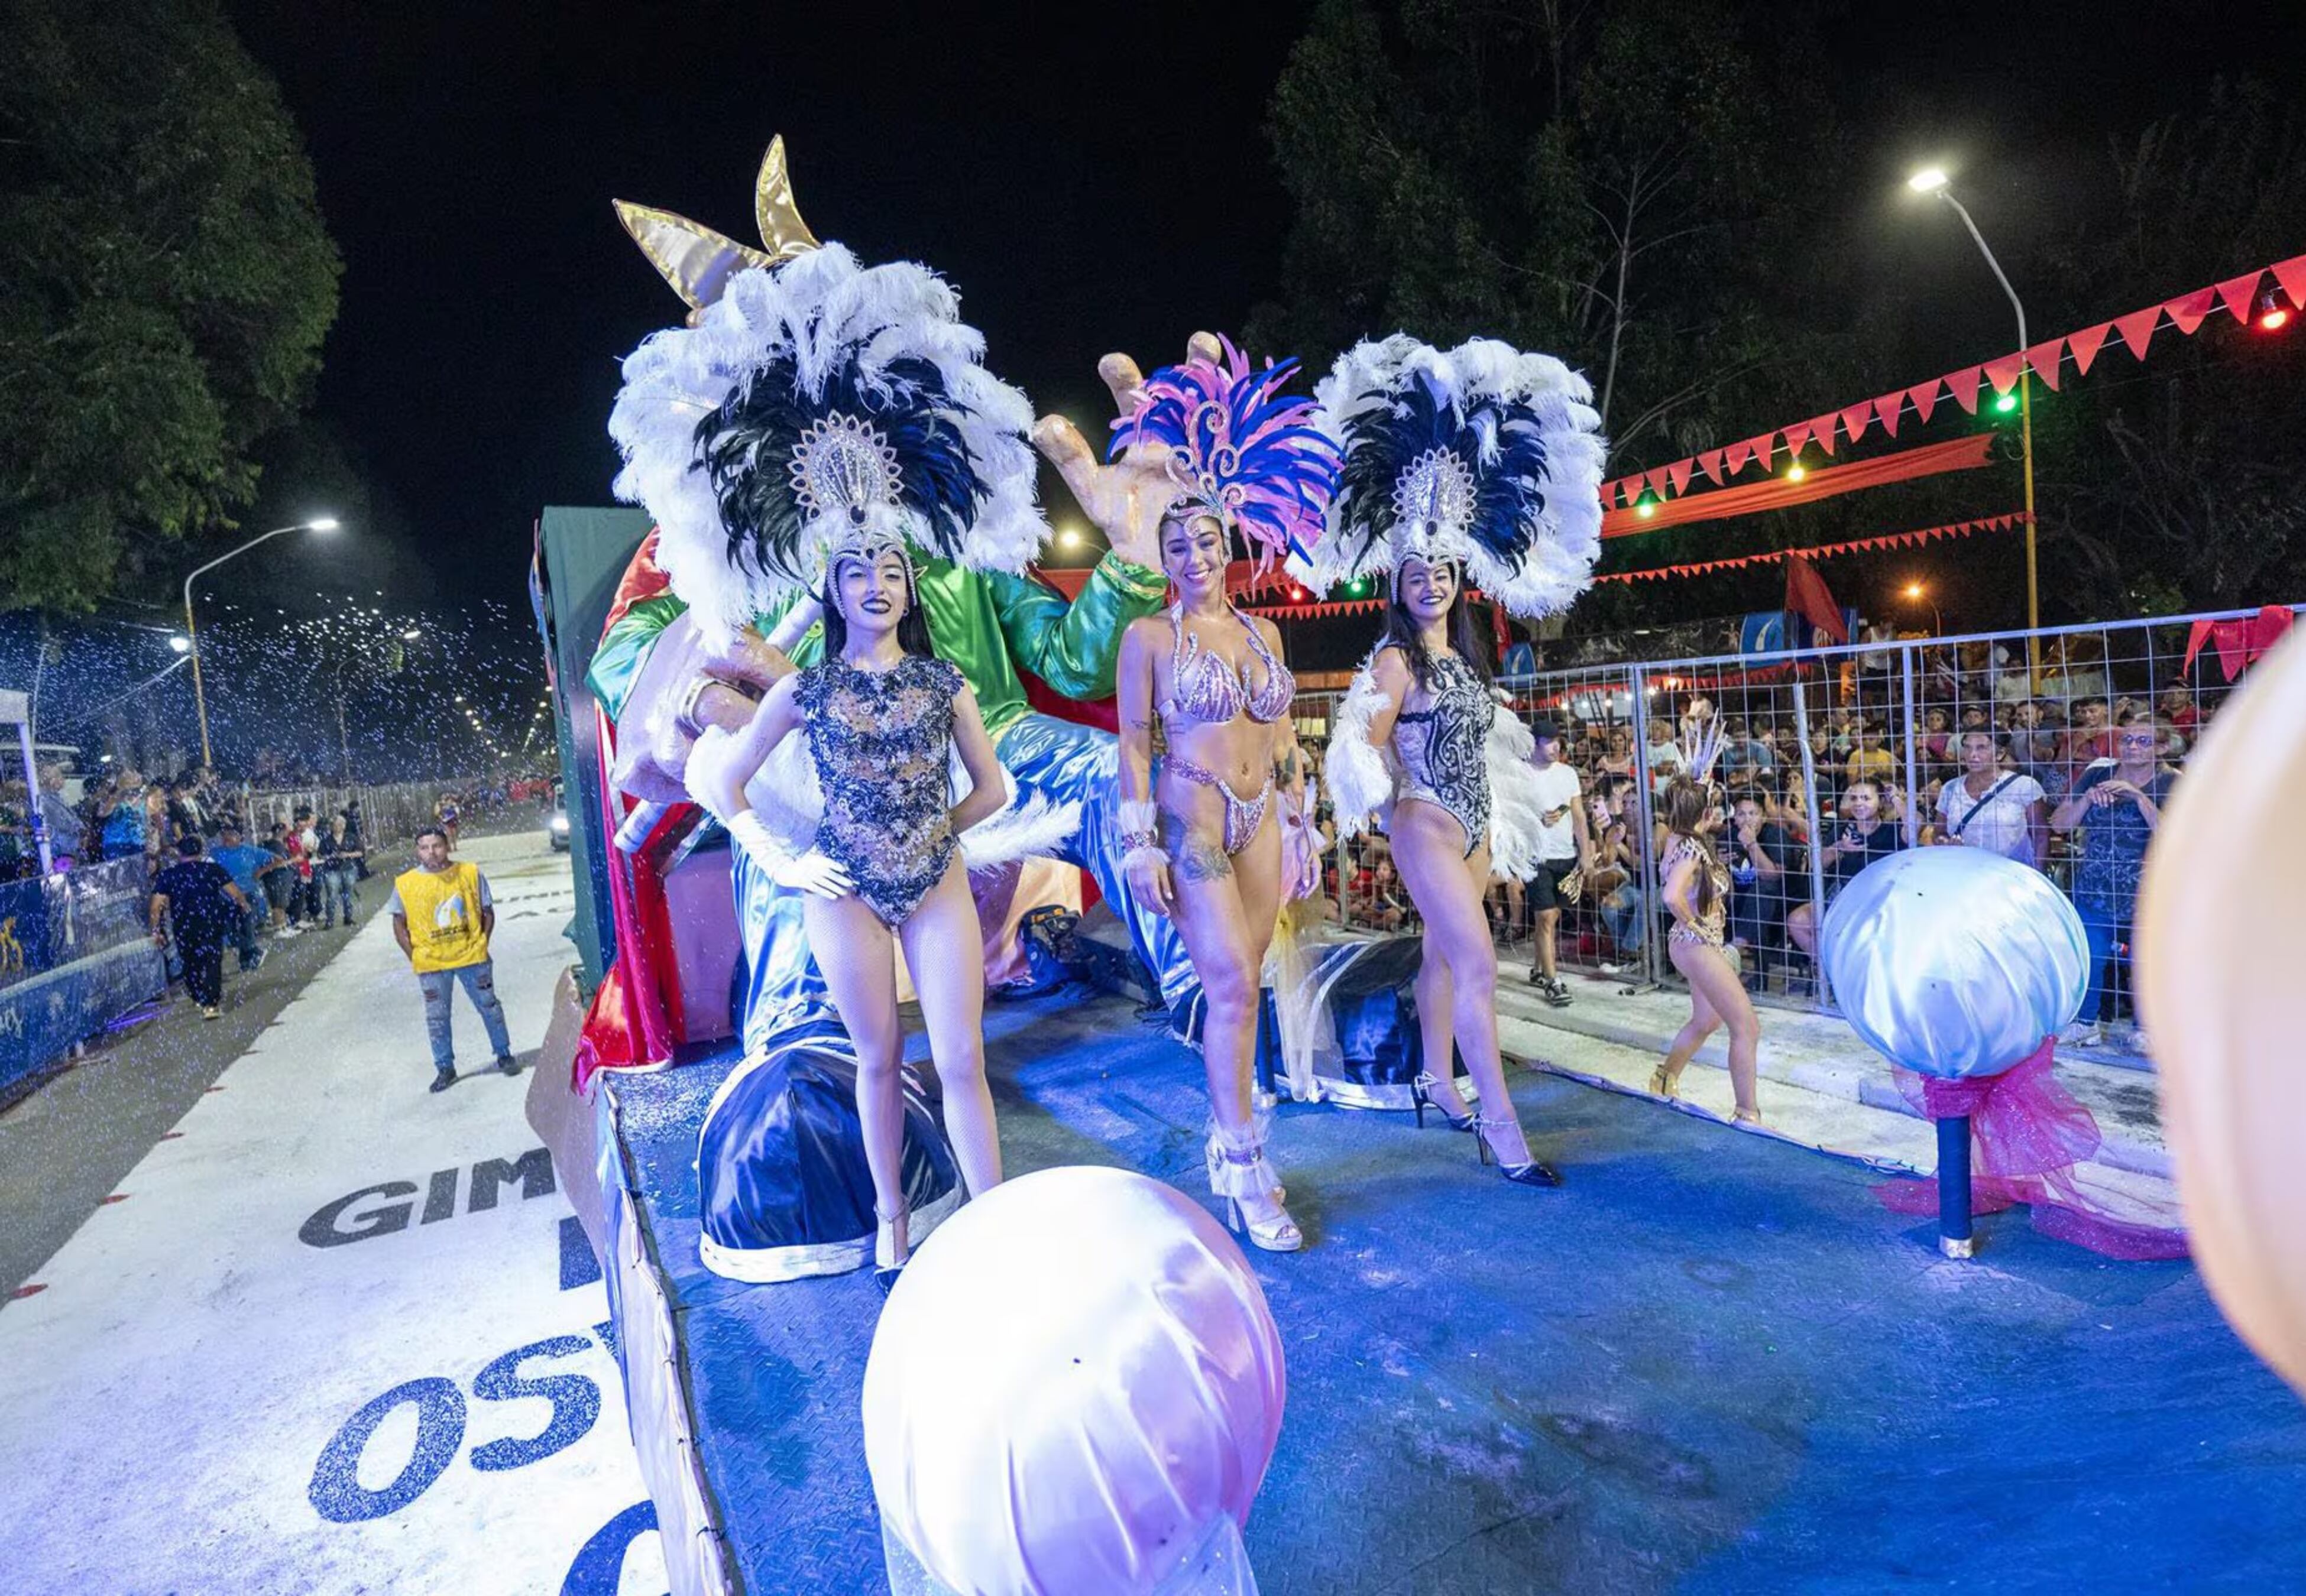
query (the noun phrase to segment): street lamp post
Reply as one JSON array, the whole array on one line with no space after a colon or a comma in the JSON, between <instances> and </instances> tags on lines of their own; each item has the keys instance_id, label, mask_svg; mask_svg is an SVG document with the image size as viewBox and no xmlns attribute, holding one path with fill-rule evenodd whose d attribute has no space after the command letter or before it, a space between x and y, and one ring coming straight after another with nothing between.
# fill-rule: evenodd
<instances>
[{"instance_id":1,"label":"street lamp post","mask_svg":"<svg viewBox=\"0 0 2306 1596\"><path fill-rule=\"evenodd\" d=\"M1909 583L1903 590L1903 597L1917 603L1926 602L1926 590L1920 583ZM1945 632L1941 612L1934 599L1928 599L1927 602L1933 617L1934 635L1943 636Z\"/></svg>"},{"instance_id":2,"label":"street lamp post","mask_svg":"<svg viewBox=\"0 0 2306 1596\"><path fill-rule=\"evenodd\" d=\"M324 516L277 528L255 537L189 573L184 583L184 599L186 621L185 635L189 644L204 767L213 764L209 730L205 710L204 687L193 601L193 585L198 577L272 538L302 530L325 532L335 531L340 524L333 517Z\"/></svg>"},{"instance_id":3,"label":"street lamp post","mask_svg":"<svg viewBox=\"0 0 2306 1596\"><path fill-rule=\"evenodd\" d=\"M2039 619L2034 466L2030 426L2030 386L2026 352L2029 349L2025 308L1967 209L1951 192L1947 175L1942 168L1928 167L1912 175L1908 186L1917 192L1932 193L1953 209L1977 245L2015 312L2018 329L2018 383L2024 494L2029 675L2036 684L2039 678Z\"/></svg>"}]
</instances>

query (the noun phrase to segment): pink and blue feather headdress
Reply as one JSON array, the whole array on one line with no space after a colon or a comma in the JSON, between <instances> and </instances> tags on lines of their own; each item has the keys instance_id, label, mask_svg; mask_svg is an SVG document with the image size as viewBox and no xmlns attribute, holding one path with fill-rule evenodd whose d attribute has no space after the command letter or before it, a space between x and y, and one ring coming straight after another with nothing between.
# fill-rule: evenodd
<instances>
[{"instance_id":1,"label":"pink and blue feather headdress","mask_svg":"<svg viewBox=\"0 0 2306 1596\"><path fill-rule=\"evenodd\" d=\"M1397 333L1350 349L1316 388L1320 425L1342 450L1343 468L1328 535L1314 562L1316 582L1328 587L1365 576L1394 576L1407 559L1459 563L1468 582L1522 617L1563 610L1590 585L1602 518L1599 491L1604 448L1587 381L1551 355L1525 353L1494 339L1473 339L1446 352Z\"/></svg>"},{"instance_id":2,"label":"pink and blue feather headdress","mask_svg":"<svg viewBox=\"0 0 2306 1596\"><path fill-rule=\"evenodd\" d=\"M1145 381L1134 410L1114 422L1108 459L1140 443L1168 448L1167 471L1180 491L1178 502L1205 509L1242 539L1260 574L1277 558L1310 561L1338 483L1340 461L1336 445L1315 426L1313 401L1281 391L1298 367L1294 358L1255 370L1230 340L1223 340L1224 363L1200 357L1158 371Z\"/></svg>"}]
</instances>

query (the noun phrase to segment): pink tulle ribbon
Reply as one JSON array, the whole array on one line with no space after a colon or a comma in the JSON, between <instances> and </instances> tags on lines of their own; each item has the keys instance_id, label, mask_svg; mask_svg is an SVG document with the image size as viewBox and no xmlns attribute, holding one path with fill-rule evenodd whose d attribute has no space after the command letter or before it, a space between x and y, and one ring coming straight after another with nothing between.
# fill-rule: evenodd
<instances>
[{"instance_id":1,"label":"pink tulle ribbon","mask_svg":"<svg viewBox=\"0 0 2306 1596\"><path fill-rule=\"evenodd\" d=\"M1968 1115L1974 1149L1971 1192L1973 1213L1994 1213L2020 1203L2029 1205L2037 1230L2110 1257L2128 1260L2177 1259L2189 1254L2183 1230L2145 1224L2112 1214L2076 1184L2072 1167L2097 1153L2103 1139L2095 1118L2054 1076L2054 1038L2046 1037L2033 1054L2002 1074L1949 1080L1897 1068L1892 1072L1901 1093L1931 1121ZM1933 1178L1886 1182L1875 1190L1886 1207L1900 1214L1935 1214L1940 1183Z\"/></svg>"}]
</instances>

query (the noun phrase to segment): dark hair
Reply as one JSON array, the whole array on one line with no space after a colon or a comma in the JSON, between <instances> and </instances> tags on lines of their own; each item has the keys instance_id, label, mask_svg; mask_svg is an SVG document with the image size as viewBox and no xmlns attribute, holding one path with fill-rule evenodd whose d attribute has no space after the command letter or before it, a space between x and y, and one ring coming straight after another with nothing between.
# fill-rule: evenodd
<instances>
[{"instance_id":1,"label":"dark hair","mask_svg":"<svg viewBox=\"0 0 2306 1596\"><path fill-rule=\"evenodd\" d=\"M1686 775L1677 774L1669 781L1663 797L1663 819L1670 834L1687 839L1702 855L1692 907L1701 917L1710 914L1715 901L1715 883L1710 861L1715 850L1698 835L1698 824L1706 814L1720 806L1720 789L1710 782L1702 786Z\"/></svg>"},{"instance_id":2,"label":"dark hair","mask_svg":"<svg viewBox=\"0 0 2306 1596\"><path fill-rule=\"evenodd\" d=\"M181 857L189 858L199 856L203 850L202 838L196 832L188 832L177 841L176 849Z\"/></svg>"},{"instance_id":3,"label":"dark hair","mask_svg":"<svg viewBox=\"0 0 2306 1596\"><path fill-rule=\"evenodd\" d=\"M1396 591L1388 602L1379 648L1396 647L1402 651L1419 689L1428 688L1433 662L1417 622L1398 594L1396 573ZM1494 678L1488 642L1476 636L1470 606L1466 600L1463 568L1457 568L1458 585L1445 621L1450 646L1473 670L1485 686Z\"/></svg>"},{"instance_id":4,"label":"dark hair","mask_svg":"<svg viewBox=\"0 0 2306 1596\"><path fill-rule=\"evenodd\" d=\"M448 841L448 834L443 826L428 824L419 828L414 835L414 840L420 841L428 836L439 838L445 845Z\"/></svg>"},{"instance_id":5,"label":"dark hair","mask_svg":"<svg viewBox=\"0 0 2306 1596\"><path fill-rule=\"evenodd\" d=\"M933 657L935 653L925 614L919 601L918 583L908 554L907 605L896 628L897 642L903 653L925 658ZM848 624L838 605L834 571L841 560L838 557L827 568L818 600L821 607L824 659L838 657L846 648Z\"/></svg>"}]
</instances>

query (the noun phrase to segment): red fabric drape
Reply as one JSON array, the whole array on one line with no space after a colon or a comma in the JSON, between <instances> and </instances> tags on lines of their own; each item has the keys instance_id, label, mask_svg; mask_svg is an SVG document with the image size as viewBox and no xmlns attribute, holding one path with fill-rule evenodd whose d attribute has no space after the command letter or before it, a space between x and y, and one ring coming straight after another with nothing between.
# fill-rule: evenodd
<instances>
[{"instance_id":1,"label":"red fabric drape","mask_svg":"<svg viewBox=\"0 0 2306 1596\"><path fill-rule=\"evenodd\" d=\"M1647 518L1631 510L1608 510L1602 518L1603 538L1634 535L1679 525L1736 516L1814 502L1853 491L1944 473L1981 468L1989 464L1994 434L1980 432L1940 443L1899 451L1848 465L1810 471L1800 482L1780 479L1698 493L1657 505Z\"/></svg>"}]
</instances>

